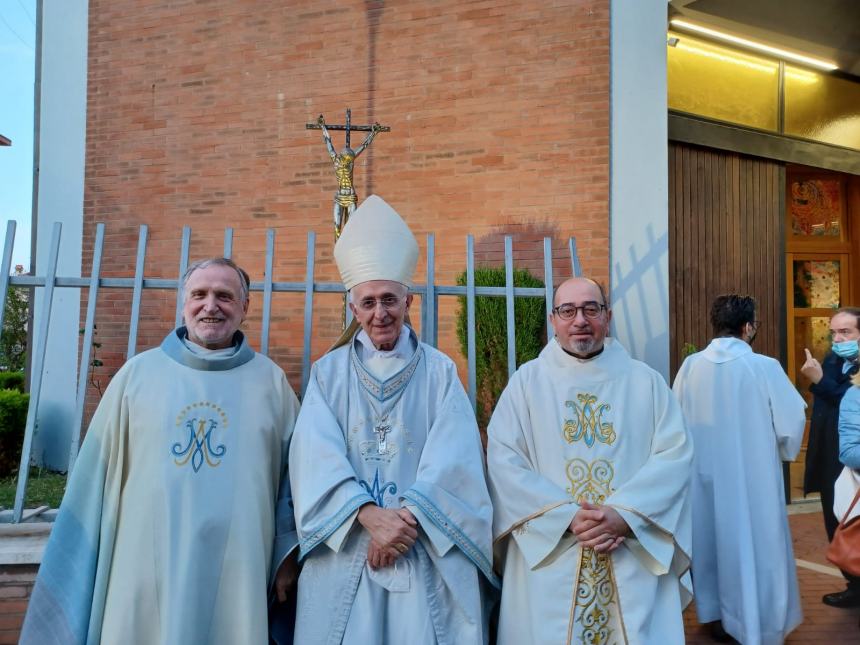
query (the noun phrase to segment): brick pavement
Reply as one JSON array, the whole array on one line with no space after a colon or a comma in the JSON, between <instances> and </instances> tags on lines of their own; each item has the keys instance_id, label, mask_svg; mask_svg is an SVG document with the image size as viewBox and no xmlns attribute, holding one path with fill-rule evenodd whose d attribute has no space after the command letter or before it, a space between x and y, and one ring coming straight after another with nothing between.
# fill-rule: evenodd
<instances>
[{"instance_id":1,"label":"brick pavement","mask_svg":"<svg viewBox=\"0 0 860 645\"><path fill-rule=\"evenodd\" d=\"M829 564L824 556L826 537L818 505L803 504L791 508L800 511L789 516L796 561L799 561L798 570L804 621L785 641L790 644L814 644L825 643L829 645L860 644L860 631L858 627L859 609L837 609L826 606L821 601L821 595L843 589L844 584L836 569ZM685 613L687 644L694 645L714 644L706 630L696 623L695 610L692 605ZM827 572L811 569L817 565L826 568Z\"/></svg>"}]
</instances>

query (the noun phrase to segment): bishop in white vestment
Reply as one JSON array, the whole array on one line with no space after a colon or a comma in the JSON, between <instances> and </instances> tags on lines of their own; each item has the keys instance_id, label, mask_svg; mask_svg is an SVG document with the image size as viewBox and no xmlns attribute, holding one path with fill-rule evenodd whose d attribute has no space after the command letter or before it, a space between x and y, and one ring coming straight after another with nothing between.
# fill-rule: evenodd
<instances>
[{"instance_id":1,"label":"bishop in white vestment","mask_svg":"<svg viewBox=\"0 0 860 645\"><path fill-rule=\"evenodd\" d=\"M601 287L589 279L569 279L558 288L551 320L556 334L539 356L516 371L503 393L490 422L488 452L489 481L494 508L494 533L503 579L498 645L585 643L683 644L682 609L691 599L689 575L690 519L687 495L692 449L677 403L659 373L631 358L619 343L606 337L611 314Z\"/></svg>"},{"instance_id":2,"label":"bishop in white vestment","mask_svg":"<svg viewBox=\"0 0 860 645\"><path fill-rule=\"evenodd\" d=\"M238 329L248 307L247 275L228 260L216 259L192 264L185 278L184 326L170 333L158 348L143 352L127 362L112 379L90 424L48 543L29 604L20 642L26 645L120 644L151 645L266 645L268 641L268 590L273 574L297 546L286 467L288 445L299 404L280 367L251 349Z\"/></svg>"},{"instance_id":3,"label":"bishop in white vestment","mask_svg":"<svg viewBox=\"0 0 860 645\"><path fill-rule=\"evenodd\" d=\"M680 402L696 448L691 493L693 516L693 558L692 571L698 618L703 624L721 621L724 631L746 645L779 644L802 620L797 578L784 497L782 462L794 460L799 450L805 426L805 403L776 360L753 352L750 345L758 327L752 298L733 295L717 297L710 316L716 336L707 348L686 358L672 386Z\"/></svg>"},{"instance_id":4,"label":"bishop in white vestment","mask_svg":"<svg viewBox=\"0 0 860 645\"><path fill-rule=\"evenodd\" d=\"M492 514L477 424L452 360L419 340L404 320L412 297L407 293L417 257L417 244L405 223L383 200L372 195L354 212L336 245L335 254L356 320L342 338L343 343L314 364L290 450L291 476L303 568L299 581L296 644L429 645L482 645L487 639L486 584L498 584L491 568L491 530Z\"/></svg>"}]
</instances>

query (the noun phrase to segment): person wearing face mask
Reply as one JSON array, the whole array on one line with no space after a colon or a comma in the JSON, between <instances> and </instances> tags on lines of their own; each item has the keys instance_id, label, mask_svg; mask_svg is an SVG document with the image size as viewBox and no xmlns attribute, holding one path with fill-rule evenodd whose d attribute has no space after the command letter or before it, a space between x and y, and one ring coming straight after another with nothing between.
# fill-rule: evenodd
<instances>
[{"instance_id":1,"label":"person wearing face mask","mask_svg":"<svg viewBox=\"0 0 860 645\"><path fill-rule=\"evenodd\" d=\"M776 360L753 352L751 346L760 322L755 319L755 301L752 297L733 294L716 297L710 315L715 337L705 349L686 358L673 385L695 446L691 493L693 524L693 550L692 573L698 621L710 625L711 634L718 640L730 640L729 635L745 645L780 643L802 620L799 592L784 496L782 462L794 460L799 450L805 425L805 403Z\"/></svg>"},{"instance_id":2,"label":"person wearing face mask","mask_svg":"<svg viewBox=\"0 0 860 645\"><path fill-rule=\"evenodd\" d=\"M806 348L806 360L800 371L811 381L810 390L814 398L806 457L804 483L804 493L820 492L824 522L829 541L832 537L839 522L833 511L834 484L842 470L843 466L839 459L839 447L838 426L840 403L851 386L851 379L858 371L858 340L860 336L860 308L847 307L838 310L830 320L832 342L831 350L820 364ZM824 594L822 602L831 606L845 608L860 606L860 579L843 571L847 584L845 590Z\"/></svg>"}]
</instances>

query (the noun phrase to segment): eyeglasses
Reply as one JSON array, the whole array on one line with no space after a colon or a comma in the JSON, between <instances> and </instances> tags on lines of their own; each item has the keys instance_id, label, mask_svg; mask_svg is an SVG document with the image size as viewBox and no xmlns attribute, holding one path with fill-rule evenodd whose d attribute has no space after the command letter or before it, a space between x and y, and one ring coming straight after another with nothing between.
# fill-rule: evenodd
<instances>
[{"instance_id":1,"label":"eyeglasses","mask_svg":"<svg viewBox=\"0 0 860 645\"><path fill-rule=\"evenodd\" d=\"M357 305L359 309L365 312L371 312L376 309L377 305L381 305L385 310L390 311L397 308L403 298L393 295L389 295L378 299L374 298L366 298L359 301Z\"/></svg>"},{"instance_id":2,"label":"eyeglasses","mask_svg":"<svg viewBox=\"0 0 860 645\"><path fill-rule=\"evenodd\" d=\"M569 320L574 319L580 309L586 318L591 319L597 318L601 315L602 311L606 309L606 305L593 302L588 302L581 306L577 306L570 303L564 303L552 309L552 312L559 316L562 320Z\"/></svg>"}]
</instances>

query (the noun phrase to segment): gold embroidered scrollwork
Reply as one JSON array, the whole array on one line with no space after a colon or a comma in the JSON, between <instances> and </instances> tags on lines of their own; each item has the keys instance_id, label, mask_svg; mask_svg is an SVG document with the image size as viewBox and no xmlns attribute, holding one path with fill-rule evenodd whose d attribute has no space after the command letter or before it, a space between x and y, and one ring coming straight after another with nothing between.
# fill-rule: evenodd
<instances>
[{"instance_id":1,"label":"gold embroidered scrollwork","mask_svg":"<svg viewBox=\"0 0 860 645\"><path fill-rule=\"evenodd\" d=\"M562 430L565 439L569 444L582 440L588 447L592 447L596 441L609 445L615 441L616 435L612 422L603 421L603 413L611 411L611 406L607 403L599 403L596 395L588 393L581 393L576 396L579 403L570 400L565 402L565 406L573 411L574 418L565 420Z\"/></svg>"},{"instance_id":2,"label":"gold embroidered scrollwork","mask_svg":"<svg viewBox=\"0 0 860 645\"><path fill-rule=\"evenodd\" d=\"M608 644L617 640L619 619L616 588L612 577L610 555L595 552L592 548L583 548L581 554L581 559L574 603L574 619L576 623L576 642L598 645ZM611 484L614 476L614 468L609 461L601 459L589 463L581 459L574 459L567 463L566 474L570 484L566 491L578 502L585 501L597 505L602 504L613 491Z\"/></svg>"},{"instance_id":3,"label":"gold embroidered scrollwork","mask_svg":"<svg viewBox=\"0 0 860 645\"><path fill-rule=\"evenodd\" d=\"M566 475L571 485L566 489L572 498L577 501L584 500L592 504L602 504L612 492L611 482L614 476L614 470L612 464L607 460L599 459L589 463L582 459L577 458L569 461L566 468Z\"/></svg>"}]
</instances>

